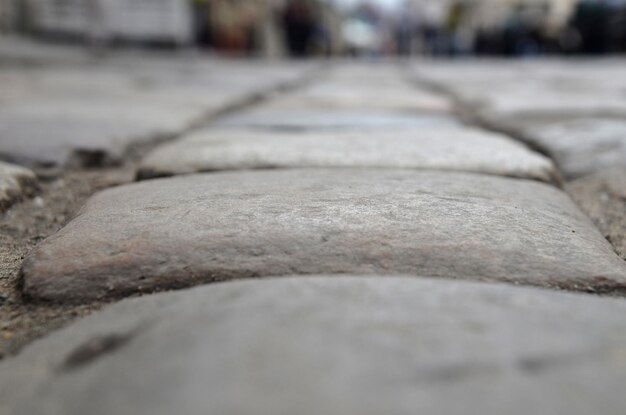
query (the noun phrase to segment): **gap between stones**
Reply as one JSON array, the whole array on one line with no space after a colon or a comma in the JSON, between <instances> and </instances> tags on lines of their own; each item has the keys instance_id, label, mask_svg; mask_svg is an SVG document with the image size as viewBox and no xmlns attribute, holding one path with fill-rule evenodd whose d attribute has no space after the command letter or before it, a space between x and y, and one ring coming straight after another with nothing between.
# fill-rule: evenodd
<instances>
[{"instance_id":1,"label":"gap between stones","mask_svg":"<svg viewBox=\"0 0 626 415\"><path fill-rule=\"evenodd\" d=\"M474 126L481 129L505 135L515 140L524 145L528 148L552 160L559 174L561 174L559 165L552 154L548 150L537 144L533 144L531 140L518 130L514 128L507 128L504 126L495 125L479 116L478 112L472 109L472 105L459 97L449 88L442 84L427 79L417 74L407 65L405 68L405 73L408 80L417 86L448 97L453 103L455 110L455 114L465 123L470 126ZM597 294L620 296L620 294L607 291L597 292ZM609 238L605 238L613 248L616 255L621 256ZM562 180L557 186L564 190L566 182ZM602 234L594 222L589 218L590 223ZM572 198L579 208L581 206Z\"/></svg>"}]
</instances>

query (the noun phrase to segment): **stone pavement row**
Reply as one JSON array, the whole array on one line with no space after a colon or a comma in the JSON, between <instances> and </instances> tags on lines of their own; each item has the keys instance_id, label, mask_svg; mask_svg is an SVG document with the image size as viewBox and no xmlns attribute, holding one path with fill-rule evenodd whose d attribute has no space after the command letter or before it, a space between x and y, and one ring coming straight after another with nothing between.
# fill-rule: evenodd
<instances>
[{"instance_id":1,"label":"stone pavement row","mask_svg":"<svg viewBox=\"0 0 626 415\"><path fill-rule=\"evenodd\" d=\"M574 185L566 187L612 243L625 260L623 242L626 226L623 220L626 203L624 192L614 190L626 183L626 101L624 93L626 89L626 62L622 59L597 60L537 62L474 61L462 63L424 64L414 68L414 74L440 88L444 89L471 110L474 117L493 128L508 132L550 155L567 181L576 180ZM611 175L611 186L598 185Z\"/></svg>"},{"instance_id":2,"label":"stone pavement row","mask_svg":"<svg viewBox=\"0 0 626 415\"><path fill-rule=\"evenodd\" d=\"M81 301L229 279L272 275L332 273L406 274L505 281L582 290L621 291L626 287L626 267L600 234L562 191L538 182L471 174L402 170L350 170L296 169L237 173L218 173L149 181L105 191L92 198L69 225L32 251L23 266L24 290L30 297L61 301Z\"/></svg>"},{"instance_id":3,"label":"stone pavement row","mask_svg":"<svg viewBox=\"0 0 626 415\"><path fill-rule=\"evenodd\" d=\"M276 64L257 64L200 59L188 59L175 63L153 59L143 59L129 57L56 67L8 67L0 71L0 84L4 85L0 99L0 153L4 159L33 166L55 166L77 163L84 165L100 165L119 161L129 145L181 133L198 121L249 101L258 95L295 82L305 76L312 67L307 64L282 67Z\"/></svg>"},{"instance_id":4,"label":"stone pavement row","mask_svg":"<svg viewBox=\"0 0 626 415\"><path fill-rule=\"evenodd\" d=\"M619 413L624 406L624 301L502 285L455 281L464 279L623 294L626 266L602 235L564 192L554 185L556 172L550 161L502 136L464 127L440 100L383 99L374 106L371 92L334 94L320 90L280 97L264 106L231 116L195 134L159 148L143 162L141 176L182 175L123 186L96 194L64 229L38 246L23 263L24 290L28 298L72 303L241 278L294 275L290 278L226 283L127 300L32 345L20 356L1 365L0 409L13 414L146 413L309 413L422 413ZM381 90L407 90L409 84L397 83L398 72L382 66L375 69L348 68L330 73L330 82L346 82L356 90L371 73L381 80ZM490 145L498 162L479 151L472 153L469 144ZM315 154L311 143L318 137L325 154ZM345 277L336 274L367 274L375 277ZM359 145L350 151L345 142L353 139ZM411 147L411 139L428 144ZM224 169L237 171L191 174ZM455 154L472 154L470 161ZM271 171L248 170L275 166ZM421 159L406 163L411 154Z\"/></svg>"},{"instance_id":5,"label":"stone pavement row","mask_svg":"<svg viewBox=\"0 0 626 415\"><path fill-rule=\"evenodd\" d=\"M173 143L161 146L145 158L140 167L139 176L145 178L211 171L275 168L320 167L363 167L450 170L483 173L532 179L548 182L559 182L558 173L549 159L502 135L465 127L440 127L421 129L386 129L379 131L366 129L307 131L256 131L244 128L234 129L206 128Z\"/></svg>"},{"instance_id":6,"label":"stone pavement row","mask_svg":"<svg viewBox=\"0 0 626 415\"><path fill-rule=\"evenodd\" d=\"M411 120L434 118L437 122L407 129L403 121L390 123L384 130L365 128L372 119L360 115L349 121L349 128L329 127L325 122L336 115L335 109L316 109L324 117L294 119L290 111L264 106L229 117L229 128L218 120L218 125L160 147L145 159L138 174L142 177L210 171L273 167L275 171L244 171L195 175L124 186L97 194L63 230L37 247L23 263L24 291L30 298L77 302L194 285L213 281L276 275L334 273L407 274L498 281L601 292L622 292L626 284L626 268L597 230L563 192L551 185L497 176L515 176L554 182L556 173L549 160L500 135L462 126L451 113L428 112L418 105L413 114L390 108L385 100L373 112L384 110ZM262 128L247 123L247 114L268 110L277 112L276 118L260 118L266 125ZM308 106L307 95L296 91L286 96L302 102L301 112L318 106L316 99ZM399 73L394 68L382 67L370 72L380 78L398 79ZM350 68L333 73L357 91L363 80L347 81ZM406 90L410 84L388 82L378 88ZM299 129L285 132L285 123L298 123ZM363 111L356 100L346 112Z\"/></svg>"},{"instance_id":7,"label":"stone pavement row","mask_svg":"<svg viewBox=\"0 0 626 415\"><path fill-rule=\"evenodd\" d=\"M573 178L616 165L624 165L626 161L626 101L624 97L626 64L622 59L605 61L539 62L473 61L462 63L446 63L422 64L414 69L415 75L444 89L472 110L475 116L493 127L511 132L549 153L554 159L565 177Z\"/></svg>"}]
</instances>

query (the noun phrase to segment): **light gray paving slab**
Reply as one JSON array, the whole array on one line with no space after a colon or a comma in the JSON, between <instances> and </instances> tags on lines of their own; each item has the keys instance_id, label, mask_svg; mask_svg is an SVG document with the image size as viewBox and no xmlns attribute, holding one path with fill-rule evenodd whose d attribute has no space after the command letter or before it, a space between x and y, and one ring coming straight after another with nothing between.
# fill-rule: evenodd
<instances>
[{"instance_id":1,"label":"light gray paving slab","mask_svg":"<svg viewBox=\"0 0 626 415\"><path fill-rule=\"evenodd\" d=\"M42 166L61 165L74 161L86 164L114 163L119 160L128 145L173 134L182 130L195 119L199 111L179 109L175 111L173 107L161 106L136 101L134 106L126 100L113 99L99 100L70 99L72 100L46 100L31 104L8 106L0 109L0 152L5 158L20 164Z\"/></svg>"},{"instance_id":2,"label":"light gray paving slab","mask_svg":"<svg viewBox=\"0 0 626 415\"><path fill-rule=\"evenodd\" d=\"M283 129L301 130L310 129L355 129L359 128L382 129L402 128L423 129L458 127L460 124L458 120L449 115L439 114L419 113L383 110L361 109L272 108L263 106L251 110L239 112L220 119L215 125L220 127Z\"/></svg>"},{"instance_id":3,"label":"light gray paving slab","mask_svg":"<svg viewBox=\"0 0 626 415\"><path fill-rule=\"evenodd\" d=\"M273 65L226 62L217 59L208 64L206 59L187 60L180 57L166 60L144 57L117 57L105 58L97 65L73 65L66 67L48 66L17 69L11 66L0 69L0 88L4 91L0 98L0 153L5 158L22 164L39 165L63 165L87 155L89 161L113 162L118 160L126 148L132 144L181 133L196 122L247 102L282 85L292 84L306 76L307 66Z\"/></svg>"},{"instance_id":4,"label":"light gray paving slab","mask_svg":"<svg viewBox=\"0 0 626 415\"><path fill-rule=\"evenodd\" d=\"M626 167L617 167L580 178L567 184L566 188L574 200L581 206L582 210L590 216L606 238L610 241L622 258L626 260Z\"/></svg>"},{"instance_id":5,"label":"light gray paving slab","mask_svg":"<svg viewBox=\"0 0 626 415\"><path fill-rule=\"evenodd\" d=\"M514 414L622 415L626 402L623 391L626 386L626 303L620 300L508 286L452 281L391 277L347 277L335 276L234 282L123 301L51 335L27 348L20 356L0 364L0 412L9 415L92 415L241 414L407 414L444 415L477 414L491 415Z\"/></svg>"},{"instance_id":6,"label":"light gray paving slab","mask_svg":"<svg viewBox=\"0 0 626 415\"><path fill-rule=\"evenodd\" d=\"M395 131L328 131L302 132L205 129L169 144L162 145L145 158L140 166L139 177L146 178L208 171L273 168L322 167L378 167L453 170L475 172L534 179L545 181L557 181L557 173L551 161L505 136L471 128L420 130L402 129Z\"/></svg>"},{"instance_id":7,"label":"light gray paving slab","mask_svg":"<svg viewBox=\"0 0 626 415\"><path fill-rule=\"evenodd\" d=\"M38 187L38 183L37 178L33 172L25 168L17 166L4 162L0 162L0 212L5 210L17 201L25 197L33 195Z\"/></svg>"},{"instance_id":8,"label":"light gray paving slab","mask_svg":"<svg viewBox=\"0 0 626 415\"><path fill-rule=\"evenodd\" d=\"M470 60L457 63L444 62L417 64L414 70L418 77L447 91L483 118L495 124L506 125L520 117L545 116L550 114L576 116L626 115L626 103L622 92L626 86L623 75L626 65L626 59L590 61L586 60L516 61L494 60Z\"/></svg>"},{"instance_id":9,"label":"light gray paving slab","mask_svg":"<svg viewBox=\"0 0 626 415\"><path fill-rule=\"evenodd\" d=\"M626 166L626 119L594 118L579 118L550 123L540 123L534 126L531 124L521 130L523 136L533 144L547 151L554 159L565 176L569 178L576 178L612 167Z\"/></svg>"},{"instance_id":10,"label":"light gray paving slab","mask_svg":"<svg viewBox=\"0 0 626 415\"><path fill-rule=\"evenodd\" d=\"M266 171L217 173L154 180L107 190L90 199L78 216L59 232L39 245L26 259L22 270L27 297L60 301L82 301L239 278L275 275L332 273L403 274L502 281L579 290L622 292L626 284L626 266L589 220L562 191L540 182L465 173L376 169L295 169Z\"/></svg>"},{"instance_id":11,"label":"light gray paving slab","mask_svg":"<svg viewBox=\"0 0 626 415\"><path fill-rule=\"evenodd\" d=\"M362 84L351 82L325 81L306 87L291 94L280 96L268 103L268 106L279 108L337 108L374 109L409 111L418 111L440 113L449 113L453 111L454 107L451 101L445 97L425 90L416 88L406 82L378 84L375 80L364 80Z\"/></svg>"}]
</instances>

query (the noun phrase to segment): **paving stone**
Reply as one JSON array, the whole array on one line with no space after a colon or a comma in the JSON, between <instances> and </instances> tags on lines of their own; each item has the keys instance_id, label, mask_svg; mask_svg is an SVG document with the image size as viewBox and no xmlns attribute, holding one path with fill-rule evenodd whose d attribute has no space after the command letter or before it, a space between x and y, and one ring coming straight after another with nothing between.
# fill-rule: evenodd
<instances>
[{"instance_id":1,"label":"paving stone","mask_svg":"<svg viewBox=\"0 0 626 415\"><path fill-rule=\"evenodd\" d=\"M499 60L469 61L454 64L450 63L423 64L417 65L415 70L419 77L444 89L472 110L491 123L505 125L519 117L555 115L582 116L599 116L603 115L626 116L626 103L622 92L626 87L623 75L626 65L623 59L588 62L564 60L527 62L503 61Z\"/></svg>"},{"instance_id":2,"label":"paving stone","mask_svg":"<svg viewBox=\"0 0 626 415\"><path fill-rule=\"evenodd\" d=\"M503 281L579 290L622 291L626 285L626 266L589 220L562 191L540 182L465 173L377 169L295 169L205 174L154 180L107 190L90 199L78 215L66 227L34 249L23 264L24 292L29 298L77 302L237 278L276 275L329 273L404 274Z\"/></svg>"},{"instance_id":3,"label":"paving stone","mask_svg":"<svg viewBox=\"0 0 626 415\"><path fill-rule=\"evenodd\" d=\"M411 128L415 129L442 128L459 127L459 121L449 115L423 113L419 114L408 112L356 109L299 109L275 108L269 107L260 107L252 110L244 111L221 118L215 125L219 127L284 129L302 130L307 129L344 129L367 128L383 129L398 128Z\"/></svg>"},{"instance_id":4,"label":"paving stone","mask_svg":"<svg viewBox=\"0 0 626 415\"><path fill-rule=\"evenodd\" d=\"M127 146L136 142L145 141L181 131L194 120L196 113L182 110L178 111L166 107L133 105L117 100L110 100L99 102L95 100L71 100L58 102L41 102L36 104L9 107L0 109L0 153L4 158L20 164L39 166L62 165L74 160L84 165L113 163L119 160Z\"/></svg>"},{"instance_id":5,"label":"paving stone","mask_svg":"<svg viewBox=\"0 0 626 415\"><path fill-rule=\"evenodd\" d=\"M497 125L504 125L515 122L517 117L545 117L550 115L575 117L594 116L626 116L626 101L621 95L612 93L603 94L597 90L581 91L560 89L550 90L551 81L537 82L533 85L519 85L501 90L496 94L484 98L486 103L485 107L478 111L481 118Z\"/></svg>"},{"instance_id":6,"label":"paving stone","mask_svg":"<svg viewBox=\"0 0 626 415\"><path fill-rule=\"evenodd\" d=\"M217 59L209 68L202 60L164 62L145 58L105 59L98 66L78 65L67 67L52 67L17 69L12 67L0 68L0 83L3 93L0 97L0 153L6 159L17 163L37 166L62 165L76 161L86 164L99 160L101 164L117 162L126 148L131 144L180 133L197 121L246 102L258 95L281 85L293 83L304 76L306 67L225 64Z\"/></svg>"},{"instance_id":7,"label":"paving stone","mask_svg":"<svg viewBox=\"0 0 626 415\"><path fill-rule=\"evenodd\" d=\"M342 82L323 81L293 93L272 100L268 105L272 107L283 108L347 108L422 111L440 113L450 113L454 110L452 102L445 97L424 90L418 89L407 83L399 82L391 87L387 84L381 85L368 83L372 81L365 81L361 84Z\"/></svg>"},{"instance_id":8,"label":"paving stone","mask_svg":"<svg viewBox=\"0 0 626 415\"><path fill-rule=\"evenodd\" d=\"M613 245L622 258L626 259L626 167L618 167L575 180L567 184L566 188L572 197L591 218L605 236Z\"/></svg>"},{"instance_id":9,"label":"paving stone","mask_svg":"<svg viewBox=\"0 0 626 415\"><path fill-rule=\"evenodd\" d=\"M152 414L414 414L418 407L420 414L581 414L622 415L626 402L623 391L626 386L626 303L620 300L515 287L464 282L393 277L347 277L335 276L235 282L123 301L51 335L27 348L21 355L0 365L0 413L13 415Z\"/></svg>"},{"instance_id":10,"label":"paving stone","mask_svg":"<svg viewBox=\"0 0 626 415\"><path fill-rule=\"evenodd\" d=\"M198 172L240 169L312 167L378 167L435 169L469 171L550 181L557 181L557 174L550 160L528 149L505 136L469 128L415 131L407 129L392 132L344 131L329 131L301 132L206 129L170 144L162 145L144 159L140 167L139 176L145 178Z\"/></svg>"},{"instance_id":11,"label":"paving stone","mask_svg":"<svg viewBox=\"0 0 626 415\"><path fill-rule=\"evenodd\" d=\"M33 172L22 167L12 165L4 162L0 162L0 212L5 210L17 201L25 197L33 195L38 187L38 183L37 178Z\"/></svg>"},{"instance_id":12,"label":"paving stone","mask_svg":"<svg viewBox=\"0 0 626 415\"><path fill-rule=\"evenodd\" d=\"M584 118L570 120L525 127L522 132L523 136L535 145L547 151L554 159L565 176L569 178L579 177L615 166L626 166L626 120L599 118Z\"/></svg>"}]
</instances>

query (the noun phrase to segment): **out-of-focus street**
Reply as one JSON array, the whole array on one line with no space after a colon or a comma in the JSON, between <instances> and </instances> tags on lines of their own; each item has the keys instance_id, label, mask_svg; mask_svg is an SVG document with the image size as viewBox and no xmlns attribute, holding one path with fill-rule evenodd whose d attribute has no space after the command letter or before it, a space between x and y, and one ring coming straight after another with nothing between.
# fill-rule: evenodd
<instances>
[{"instance_id":1,"label":"out-of-focus street","mask_svg":"<svg viewBox=\"0 0 626 415\"><path fill-rule=\"evenodd\" d=\"M194 22L196 44L128 43L104 24L79 41L12 34L0 41L0 414L382 414L623 414L624 408L626 326L626 58L618 54L591 58L579 50L549 50L549 42L513 51L493 50L481 58L474 32L471 50L463 49L459 31L431 51L421 30L405 45L400 37L385 44L363 18L342 20L355 45L302 44L301 22L308 13L296 0L281 10L286 42L276 49L269 26L260 38L275 46L248 45L232 23L223 32ZM338 10L356 10L345 3L338 8L325 4L326 22ZM209 11L209 2L193 2L197 13ZM417 2L392 10L420 10Z\"/></svg>"}]
</instances>

